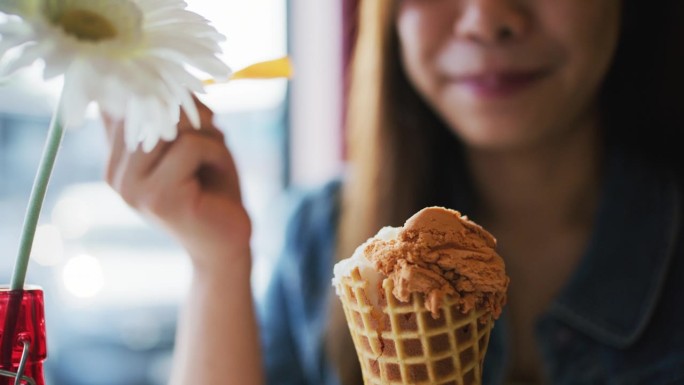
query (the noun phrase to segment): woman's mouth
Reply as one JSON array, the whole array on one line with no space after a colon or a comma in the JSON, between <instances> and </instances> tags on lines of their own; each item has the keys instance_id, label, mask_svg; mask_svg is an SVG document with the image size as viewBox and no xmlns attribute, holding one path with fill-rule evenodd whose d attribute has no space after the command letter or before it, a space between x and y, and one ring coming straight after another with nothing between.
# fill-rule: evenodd
<instances>
[{"instance_id":1,"label":"woman's mouth","mask_svg":"<svg viewBox=\"0 0 684 385\"><path fill-rule=\"evenodd\" d=\"M538 71L498 71L484 72L455 76L450 79L454 84L479 98L500 98L510 96L527 89L547 75L546 71L536 70Z\"/></svg>"}]
</instances>

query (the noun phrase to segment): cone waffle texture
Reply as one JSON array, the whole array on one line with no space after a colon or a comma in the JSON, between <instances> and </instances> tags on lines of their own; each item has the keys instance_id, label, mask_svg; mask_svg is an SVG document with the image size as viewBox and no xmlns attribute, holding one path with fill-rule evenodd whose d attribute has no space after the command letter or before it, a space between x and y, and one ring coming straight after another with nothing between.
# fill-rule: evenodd
<instances>
[{"instance_id":1,"label":"cone waffle texture","mask_svg":"<svg viewBox=\"0 0 684 385\"><path fill-rule=\"evenodd\" d=\"M345 277L341 280L340 297L362 369L365 385L394 384L481 385L482 367L493 322L490 316L482 310L474 310L467 314L462 313L454 299L446 298L440 310L439 318L435 318L425 307L421 295L414 294L409 302L401 302L392 295L393 281L389 279L384 280L377 307L372 305L367 294L368 284L360 275L358 269L354 269L350 277Z\"/></svg>"}]
</instances>

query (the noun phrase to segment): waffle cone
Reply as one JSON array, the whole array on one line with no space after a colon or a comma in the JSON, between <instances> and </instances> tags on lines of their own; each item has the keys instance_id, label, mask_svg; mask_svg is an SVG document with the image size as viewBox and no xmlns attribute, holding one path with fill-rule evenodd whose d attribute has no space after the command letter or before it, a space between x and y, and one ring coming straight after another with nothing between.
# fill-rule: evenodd
<instances>
[{"instance_id":1,"label":"waffle cone","mask_svg":"<svg viewBox=\"0 0 684 385\"><path fill-rule=\"evenodd\" d=\"M482 367L493 322L492 317L483 310L475 309L465 315L461 312L454 298L445 298L437 319L425 308L422 296L414 294L409 302L399 302L392 293L393 280L384 279L377 306L373 306L367 294L368 282L362 278L357 267L349 277L344 277L340 284L340 297L362 369L365 385L393 384L478 385L482 383Z\"/></svg>"}]
</instances>

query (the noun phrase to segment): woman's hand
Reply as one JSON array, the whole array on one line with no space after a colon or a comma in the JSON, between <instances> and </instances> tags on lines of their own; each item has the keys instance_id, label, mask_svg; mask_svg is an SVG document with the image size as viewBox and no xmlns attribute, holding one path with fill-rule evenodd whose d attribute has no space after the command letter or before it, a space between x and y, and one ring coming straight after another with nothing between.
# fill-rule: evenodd
<instances>
[{"instance_id":1,"label":"woman's hand","mask_svg":"<svg viewBox=\"0 0 684 385\"><path fill-rule=\"evenodd\" d=\"M224 135L212 124L213 114L208 107L196 100L201 119L201 130L194 129L184 114L179 121L177 139L170 142L160 141L152 151L145 153L139 148L134 152L128 151L125 147L122 123L104 117L111 149L105 179L123 198L129 205L158 222L175 236L189 252L197 271L212 271L234 265L237 258L249 258L250 221L242 203L238 177L234 161L224 142ZM236 265L250 265L243 260Z\"/></svg>"},{"instance_id":2,"label":"woman's hand","mask_svg":"<svg viewBox=\"0 0 684 385\"><path fill-rule=\"evenodd\" d=\"M233 159L225 145L223 135L212 123L213 114L206 106L197 101L201 119L201 130L192 128L186 117L182 117L178 125L179 132L176 141L160 142L149 154L138 150L131 153L126 149L121 123L105 118L111 149L106 175L107 182L118 191L127 203L169 229L190 253L195 267L191 290L180 317L175 347L171 384L207 383L220 384L261 385L263 381L257 324L252 301L250 278L251 265L249 243L251 228L250 221L241 200L238 177Z\"/></svg>"}]
</instances>

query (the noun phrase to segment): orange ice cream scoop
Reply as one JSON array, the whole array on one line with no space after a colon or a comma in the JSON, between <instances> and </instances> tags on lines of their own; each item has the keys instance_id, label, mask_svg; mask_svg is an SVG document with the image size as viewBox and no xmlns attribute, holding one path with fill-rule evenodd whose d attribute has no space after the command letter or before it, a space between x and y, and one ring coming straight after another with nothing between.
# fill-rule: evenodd
<instances>
[{"instance_id":1,"label":"orange ice cream scoop","mask_svg":"<svg viewBox=\"0 0 684 385\"><path fill-rule=\"evenodd\" d=\"M397 229L396 237L391 239L375 237L364 245L363 254L379 273L394 281L393 295L401 301L408 302L413 292L425 295L425 307L436 317L446 295L456 299L462 312L467 313L476 308L485 309L496 320L499 316L505 303L509 279L505 272L504 260L496 252L496 239L481 227L456 211L440 207L429 207L420 211L407 220L403 227Z\"/></svg>"}]
</instances>

